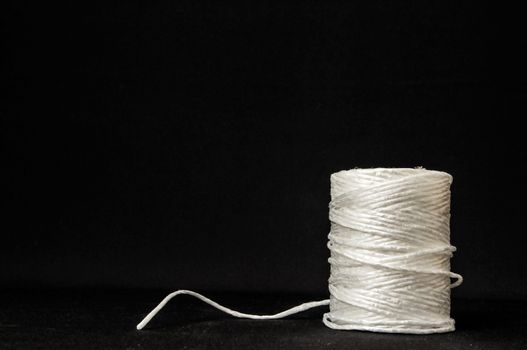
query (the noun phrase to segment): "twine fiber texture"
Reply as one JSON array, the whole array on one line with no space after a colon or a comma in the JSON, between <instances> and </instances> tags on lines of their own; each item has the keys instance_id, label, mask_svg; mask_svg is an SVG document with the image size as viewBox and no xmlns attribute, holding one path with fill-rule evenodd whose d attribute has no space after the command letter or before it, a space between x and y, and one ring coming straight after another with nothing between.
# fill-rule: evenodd
<instances>
[{"instance_id":1,"label":"twine fiber texture","mask_svg":"<svg viewBox=\"0 0 527 350\"><path fill-rule=\"evenodd\" d=\"M193 291L179 290L168 295L136 327L141 330L173 297L182 294L191 295L234 317L254 319L279 319L315 307L329 305L329 312L323 315L323 323L332 329L343 330L358 330L378 332L423 334L449 332L455 330L454 321L450 316L450 289L462 284L462 276L450 271L450 259L455 249L450 243L450 188L452 176L444 172L415 168L377 168L340 171L331 175L331 201L329 205L329 217L331 224L328 246L331 253L329 260L331 271L329 282L330 299L305 303L274 315L257 315L241 313L223 306Z\"/></svg>"},{"instance_id":2,"label":"twine fiber texture","mask_svg":"<svg viewBox=\"0 0 527 350\"><path fill-rule=\"evenodd\" d=\"M324 323L330 328L402 333L436 333L454 330L454 320L450 318L450 289L462 283L462 277L450 271L450 259L455 248L450 245L450 186L453 179L448 173L418 169L356 169L334 173L331 177L331 198L329 216L331 223L328 246L331 252L331 275L329 280L330 302L330 312L324 315ZM452 285L451 278L457 279Z\"/></svg>"}]
</instances>

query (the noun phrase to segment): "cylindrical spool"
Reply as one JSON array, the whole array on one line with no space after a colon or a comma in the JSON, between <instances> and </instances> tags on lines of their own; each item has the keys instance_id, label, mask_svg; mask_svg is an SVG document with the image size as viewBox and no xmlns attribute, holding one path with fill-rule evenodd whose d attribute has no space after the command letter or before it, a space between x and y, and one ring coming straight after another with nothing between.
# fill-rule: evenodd
<instances>
[{"instance_id":1,"label":"cylindrical spool","mask_svg":"<svg viewBox=\"0 0 527 350\"><path fill-rule=\"evenodd\" d=\"M398 333L414 333L421 334L446 332L454 330L454 320L450 318L450 288L459 285L462 280L461 276L450 272L450 258L455 248L450 245L450 186L453 178L448 173L418 168L354 169L332 173L330 213L331 229L328 246L331 251L331 276L329 280L330 302L330 312L324 315L324 323L329 327L337 329ZM450 278L459 279L456 283L450 285Z\"/></svg>"}]
</instances>

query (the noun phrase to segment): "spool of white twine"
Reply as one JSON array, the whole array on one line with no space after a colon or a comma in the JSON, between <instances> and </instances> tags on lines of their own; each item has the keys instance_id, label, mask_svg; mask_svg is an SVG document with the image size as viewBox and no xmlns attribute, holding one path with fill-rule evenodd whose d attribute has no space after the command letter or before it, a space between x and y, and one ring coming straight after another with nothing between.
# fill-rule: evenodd
<instances>
[{"instance_id":1,"label":"spool of white twine","mask_svg":"<svg viewBox=\"0 0 527 350\"><path fill-rule=\"evenodd\" d=\"M450 259L455 249L450 243L450 186L453 178L445 172L427 170L422 168L377 168L373 169L356 169L334 173L331 177L331 197L329 216L331 223L329 238L331 273L329 280L330 299L305 303L275 315L256 315L240 313L220 305L194 291L180 290L170 294L137 325L137 329L141 329L174 297L181 294L192 295L224 312L236 317L255 319L279 319L315 307L329 304L330 311L323 316L323 323L332 329L345 330L362 330L378 332L423 334L447 332L455 329L454 320L450 318L450 289L462 284L462 277L450 271ZM451 285L451 278L457 280Z\"/></svg>"}]
</instances>

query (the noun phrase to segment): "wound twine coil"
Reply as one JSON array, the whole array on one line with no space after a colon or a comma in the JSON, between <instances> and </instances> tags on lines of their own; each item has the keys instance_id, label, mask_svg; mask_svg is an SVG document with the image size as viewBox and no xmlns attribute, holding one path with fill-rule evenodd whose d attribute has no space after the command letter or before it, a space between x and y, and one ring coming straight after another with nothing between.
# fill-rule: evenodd
<instances>
[{"instance_id":1,"label":"wound twine coil","mask_svg":"<svg viewBox=\"0 0 527 350\"><path fill-rule=\"evenodd\" d=\"M314 307L329 305L329 312L323 315L323 323L332 329L343 330L359 330L379 332L423 334L449 332L455 329L454 320L450 318L450 289L460 285L463 279L460 275L450 271L450 259L455 249L450 243L450 186L453 178L448 173L417 168L376 168L340 171L331 175L331 201L329 205L329 216L331 224L328 246L331 253L329 260L331 267L329 286L330 299L305 303L274 315L257 315L241 313L225 307L193 291L179 290L170 294L137 325L137 329L141 329L174 297L181 294L191 295L234 317L254 319L279 319Z\"/></svg>"}]
</instances>

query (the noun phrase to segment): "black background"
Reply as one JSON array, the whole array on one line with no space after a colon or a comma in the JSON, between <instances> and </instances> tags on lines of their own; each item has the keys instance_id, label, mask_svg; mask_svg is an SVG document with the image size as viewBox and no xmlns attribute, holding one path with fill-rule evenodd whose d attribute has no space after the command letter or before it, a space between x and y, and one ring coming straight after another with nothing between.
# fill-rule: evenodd
<instances>
[{"instance_id":1,"label":"black background","mask_svg":"<svg viewBox=\"0 0 527 350\"><path fill-rule=\"evenodd\" d=\"M423 167L447 171L454 176L452 207L452 243L458 247L451 269L465 276L465 283L453 292L456 297L523 299L527 296L524 217L524 131L518 121L526 111L523 21L520 10L490 8L479 2L304 1L247 3L241 6L188 1L130 2L119 4L113 2L52 4L15 2L2 5L2 155L5 203L0 250L0 285L4 288L79 288L196 289L200 291L327 294L329 174L356 167Z\"/></svg>"}]
</instances>

